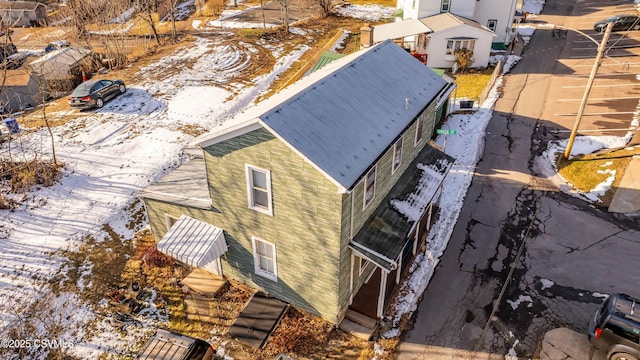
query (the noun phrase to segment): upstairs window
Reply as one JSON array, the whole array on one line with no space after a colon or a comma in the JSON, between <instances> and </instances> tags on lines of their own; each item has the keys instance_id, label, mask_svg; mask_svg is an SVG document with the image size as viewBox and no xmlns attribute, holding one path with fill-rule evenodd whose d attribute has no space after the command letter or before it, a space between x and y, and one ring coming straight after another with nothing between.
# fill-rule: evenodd
<instances>
[{"instance_id":1,"label":"upstairs window","mask_svg":"<svg viewBox=\"0 0 640 360\"><path fill-rule=\"evenodd\" d=\"M441 0L441 12L449 12L450 10L451 0Z\"/></svg>"},{"instance_id":2,"label":"upstairs window","mask_svg":"<svg viewBox=\"0 0 640 360\"><path fill-rule=\"evenodd\" d=\"M497 27L497 20L495 19L491 19L487 21L487 26L491 31L495 32Z\"/></svg>"},{"instance_id":3,"label":"upstairs window","mask_svg":"<svg viewBox=\"0 0 640 360\"><path fill-rule=\"evenodd\" d=\"M366 174L364 184L363 205L364 209L373 199L375 195L376 170L376 167L375 167Z\"/></svg>"},{"instance_id":4,"label":"upstairs window","mask_svg":"<svg viewBox=\"0 0 640 360\"><path fill-rule=\"evenodd\" d=\"M246 164L246 171L248 194L248 205L251 209L271 215L273 216L271 196L271 186L270 171L268 170L260 169Z\"/></svg>"},{"instance_id":5,"label":"upstairs window","mask_svg":"<svg viewBox=\"0 0 640 360\"><path fill-rule=\"evenodd\" d=\"M392 171L392 175L397 170L401 163L402 157L403 136L394 144L393 151L393 158Z\"/></svg>"}]
</instances>

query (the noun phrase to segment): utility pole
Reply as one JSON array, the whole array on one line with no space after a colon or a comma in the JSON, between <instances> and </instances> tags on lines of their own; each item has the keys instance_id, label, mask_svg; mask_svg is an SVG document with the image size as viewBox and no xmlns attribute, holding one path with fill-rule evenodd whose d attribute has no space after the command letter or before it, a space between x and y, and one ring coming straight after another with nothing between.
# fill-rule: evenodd
<instances>
[{"instance_id":1,"label":"utility pole","mask_svg":"<svg viewBox=\"0 0 640 360\"><path fill-rule=\"evenodd\" d=\"M564 155L565 160L569 158L572 148L580 122L585 109L588 98L596 75L603 58L604 51L606 47L613 26L613 22L608 22L603 38L598 48L598 52L587 83L585 90L571 133Z\"/></svg>"}]
</instances>

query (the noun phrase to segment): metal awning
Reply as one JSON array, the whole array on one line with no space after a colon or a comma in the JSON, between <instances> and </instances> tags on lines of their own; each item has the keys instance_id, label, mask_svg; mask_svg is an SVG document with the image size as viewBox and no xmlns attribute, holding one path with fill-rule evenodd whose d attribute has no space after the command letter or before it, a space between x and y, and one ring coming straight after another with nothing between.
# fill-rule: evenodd
<instances>
[{"instance_id":1,"label":"metal awning","mask_svg":"<svg viewBox=\"0 0 640 360\"><path fill-rule=\"evenodd\" d=\"M228 249L222 229L183 214L173 225L157 245L157 249L161 252L191 266L199 268L205 268L225 253Z\"/></svg>"}]
</instances>

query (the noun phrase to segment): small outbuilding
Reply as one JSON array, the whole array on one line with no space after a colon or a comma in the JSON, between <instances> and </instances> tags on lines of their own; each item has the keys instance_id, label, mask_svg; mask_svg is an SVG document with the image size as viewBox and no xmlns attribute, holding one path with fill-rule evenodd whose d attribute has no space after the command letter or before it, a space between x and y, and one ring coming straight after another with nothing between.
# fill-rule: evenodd
<instances>
[{"instance_id":1,"label":"small outbuilding","mask_svg":"<svg viewBox=\"0 0 640 360\"><path fill-rule=\"evenodd\" d=\"M45 80L50 91L54 92L59 91L65 92L71 90L82 82L82 70L86 73L93 72L95 67L91 50L79 48L67 47L51 51L30 63L29 66L34 72L42 76Z\"/></svg>"},{"instance_id":2,"label":"small outbuilding","mask_svg":"<svg viewBox=\"0 0 640 360\"><path fill-rule=\"evenodd\" d=\"M43 102L45 95L42 91L42 84L37 75L30 72L25 69L19 69L15 70L5 70L4 82L0 94L0 111L3 113L10 113L20 111L37 105Z\"/></svg>"},{"instance_id":3,"label":"small outbuilding","mask_svg":"<svg viewBox=\"0 0 640 360\"><path fill-rule=\"evenodd\" d=\"M49 22L47 14L47 8L45 4L34 1L0 1L0 13L2 25L10 27L22 27L43 26L47 26Z\"/></svg>"}]
</instances>

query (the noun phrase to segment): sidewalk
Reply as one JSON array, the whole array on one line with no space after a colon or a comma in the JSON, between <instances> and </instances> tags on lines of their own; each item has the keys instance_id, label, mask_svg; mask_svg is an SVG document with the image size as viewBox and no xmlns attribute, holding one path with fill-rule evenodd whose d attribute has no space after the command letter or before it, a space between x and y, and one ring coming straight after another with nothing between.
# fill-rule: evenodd
<instances>
[{"instance_id":1,"label":"sidewalk","mask_svg":"<svg viewBox=\"0 0 640 360\"><path fill-rule=\"evenodd\" d=\"M586 334L579 333L567 328L558 328L547 332L544 336L539 359L542 360L605 360L605 354L602 352L593 348L589 342Z\"/></svg>"},{"instance_id":2,"label":"sidewalk","mask_svg":"<svg viewBox=\"0 0 640 360\"><path fill-rule=\"evenodd\" d=\"M634 155L627 168L616 191L608 210L609 212L624 213L636 213L640 212L640 155Z\"/></svg>"}]
</instances>

